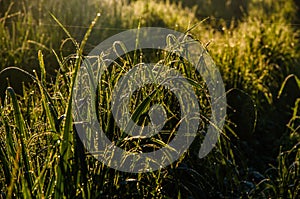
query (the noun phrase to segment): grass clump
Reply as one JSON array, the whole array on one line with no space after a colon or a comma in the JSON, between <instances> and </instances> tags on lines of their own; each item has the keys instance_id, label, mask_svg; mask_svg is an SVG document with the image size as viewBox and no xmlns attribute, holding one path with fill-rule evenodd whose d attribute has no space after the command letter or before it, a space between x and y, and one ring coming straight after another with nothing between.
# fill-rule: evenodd
<instances>
[{"instance_id":1,"label":"grass clump","mask_svg":"<svg viewBox=\"0 0 300 199\"><path fill-rule=\"evenodd\" d=\"M6 49L1 51L1 69L14 65L19 66L0 72L0 81L6 81L1 75L9 71L16 75L16 71L32 80L31 86L15 88L5 86L6 95L0 107L0 191L3 198L145 198L297 198L299 194L299 97L299 34L290 24L295 16L294 1L251 1L247 6L247 12L239 21L235 20L229 25L227 16L215 23L213 18L193 28L189 34L203 41L221 72L226 87L229 113L227 122L216 146L208 156L202 159L198 158L199 148L205 132L199 130L199 134L185 155L169 166L153 172L134 174L117 171L107 167L87 152L78 136L72 120L71 102L76 74L87 52L102 40L125 29L141 26L159 26L184 31L201 21L196 9L185 8L186 3L181 4L153 1L120 1L112 3L108 1L95 1L85 4L81 0L71 1L67 9L64 1L22 1L10 5L1 1L2 6L0 23L1 45ZM151 60L157 62L162 61L171 68L175 68L187 77L201 83L194 86L204 116L209 117L209 94L205 85L199 74L189 68L187 63L175 56L168 56L163 52L137 52L130 53L116 61L103 76L103 81L98 94L101 120L108 138L118 140L122 135L109 112L111 106L109 102L113 87L118 79L135 65ZM151 85L147 85L134 94L131 100L131 112L146 100L156 88L163 105L174 118L164 128L176 126L178 114L176 99L167 90ZM120 147L143 152L156 149L172 138L173 134L161 135L160 142L143 141L131 139L119 143ZM137 123L146 123L149 106L156 100L141 108L143 114L138 114ZM102 16L89 27L90 21L99 10ZM24 90L22 95L15 94L19 90ZM49 19L49 11L53 13L53 18Z\"/></svg>"}]
</instances>

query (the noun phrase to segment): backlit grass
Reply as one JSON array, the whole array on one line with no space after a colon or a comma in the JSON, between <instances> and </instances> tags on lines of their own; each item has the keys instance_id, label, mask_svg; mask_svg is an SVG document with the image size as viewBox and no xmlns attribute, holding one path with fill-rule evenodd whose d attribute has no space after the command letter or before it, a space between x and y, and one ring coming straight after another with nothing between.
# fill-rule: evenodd
<instances>
[{"instance_id":1,"label":"backlit grass","mask_svg":"<svg viewBox=\"0 0 300 199\"><path fill-rule=\"evenodd\" d=\"M232 21L215 6L211 12L205 7L192 8L192 2L178 4L160 1L94 1L87 3L81 0L67 1L22 1L15 2L0 1L0 86L1 97L0 116L0 190L1 198L296 198L300 195L299 172L300 151L299 122L300 108L299 59L299 26L293 26L297 12L294 1L248 1L243 17L237 16ZM206 128L199 128L198 135L186 154L169 166L153 172L134 174L117 171L107 167L86 151L78 136L72 119L71 102L76 75L87 53L96 45L108 37L123 30L141 26L155 26L166 27L181 31L194 27L186 33L201 41L215 61L221 73L226 87L228 103L228 114L225 127L221 132L217 145L209 155L202 159L198 158L199 148ZM176 99L169 91L153 85L149 85L140 89L131 99L131 112L138 108L143 111L136 114L138 123L147 123L147 112L151 103L160 102L168 109L167 115L174 117L165 127L165 133L150 140L126 139L118 144L125 149L140 151L154 150L165 144L173 137L174 127L178 122L178 112ZM119 77L136 64L145 62L152 58L154 52L138 52L139 56L131 52L111 66L111 70L104 74L97 101L102 124L108 137L115 141L122 136L109 111L111 92ZM161 61L181 72L185 77L198 82L193 85L201 106L201 114L205 117L209 117L209 94L203 81L196 72L188 68L188 63L159 51L155 53L155 62ZM217 19L211 18L203 21L201 13L219 13ZM156 92L158 97L144 107L137 106L150 100L146 97ZM22 85L22 79L30 82Z\"/></svg>"}]
</instances>

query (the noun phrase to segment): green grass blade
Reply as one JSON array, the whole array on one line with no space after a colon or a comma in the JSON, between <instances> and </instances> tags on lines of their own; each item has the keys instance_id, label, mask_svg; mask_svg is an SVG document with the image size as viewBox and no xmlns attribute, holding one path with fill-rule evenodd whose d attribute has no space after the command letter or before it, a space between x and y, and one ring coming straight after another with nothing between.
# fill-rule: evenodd
<instances>
[{"instance_id":1,"label":"green grass blade","mask_svg":"<svg viewBox=\"0 0 300 199\"><path fill-rule=\"evenodd\" d=\"M45 84L46 80L46 71L44 62L43 55L41 50L39 50L38 53L38 57L41 73L41 80L42 84Z\"/></svg>"},{"instance_id":2,"label":"green grass blade","mask_svg":"<svg viewBox=\"0 0 300 199\"><path fill-rule=\"evenodd\" d=\"M41 93L41 97L43 106L46 113L46 115L51 127L51 131L55 132L56 131L56 127L55 124L57 119L57 115L51 113L53 113L54 113L53 111L51 112L50 107L51 106L53 107L50 96L47 92L44 86L46 86L42 83L44 82L43 80L39 81L36 77L40 93ZM42 66L43 64L43 60L42 56L39 56L39 61ZM40 67L43 68L43 66Z\"/></svg>"},{"instance_id":3,"label":"green grass blade","mask_svg":"<svg viewBox=\"0 0 300 199\"><path fill-rule=\"evenodd\" d=\"M66 86L70 86L70 83L66 75L66 70L58 55L55 50L52 50L52 51L55 56L58 63L60 67L61 72L63 76L64 81Z\"/></svg>"},{"instance_id":4,"label":"green grass blade","mask_svg":"<svg viewBox=\"0 0 300 199\"><path fill-rule=\"evenodd\" d=\"M280 97L285 87L285 85L286 85L288 80L293 77L295 78L295 76L296 75L292 74L288 76L287 76L283 82L279 91L278 94L277 98L281 98ZM300 84L299 87L300 89Z\"/></svg>"},{"instance_id":5,"label":"green grass blade","mask_svg":"<svg viewBox=\"0 0 300 199\"><path fill-rule=\"evenodd\" d=\"M67 35L71 40L72 42L75 46L77 50L79 49L79 45L78 44L74 38L60 21L51 13L50 14L51 16L55 21L62 29Z\"/></svg>"},{"instance_id":6,"label":"green grass blade","mask_svg":"<svg viewBox=\"0 0 300 199\"><path fill-rule=\"evenodd\" d=\"M2 168L4 172L5 180L6 184L9 184L11 181L12 175L11 177L10 166L11 165L6 153L6 149L4 145L0 143L0 159L2 166Z\"/></svg>"},{"instance_id":7,"label":"green grass blade","mask_svg":"<svg viewBox=\"0 0 300 199\"><path fill-rule=\"evenodd\" d=\"M14 116L16 124L16 126L20 134L20 138L22 157L25 168L25 177L28 184L28 188L32 191L32 189L33 183L31 174L30 163L28 157L30 156L28 156L25 144L25 140L27 140L28 139L26 135L27 135L25 124L25 122L22 116L21 112L17 99L16 95L13 89L13 88L10 87L6 89L10 95L11 96L14 110Z\"/></svg>"},{"instance_id":8,"label":"green grass blade","mask_svg":"<svg viewBox=\"0 0 300 199\"><path fill-rule=\"evenodd\" d=\"M61 156L60 161L60 165L61 165L58 169L58 181L56 191L55 198L60 198L62 193L63 193L65 188L64 185L64 180L66 176L64 176L64 174L67 170L68 165L67 163L69 159L70 159L72 155L71 152L71 145L75 139L71 140L70 134L72 131L73 126L72 123L73 123L72 118L72 99L74 90L74 86L76 79L77 74L79 70L81 62L82 62L82 56L83 50L85 46L89 36L100 15L101 14L97 14L97 15L91 24L84 37L82 42L81 42L80 46L77 50L77 54L75 63L75 67L73 73L70 90L70 94L68 99L66 111L66 116L65 120L63 133L62 138L62 143L60 149L60 154ZM69 36L71 36L68 32L57 19L53 16L60 25L68 35Z\"/></svg>"}]
</instances>

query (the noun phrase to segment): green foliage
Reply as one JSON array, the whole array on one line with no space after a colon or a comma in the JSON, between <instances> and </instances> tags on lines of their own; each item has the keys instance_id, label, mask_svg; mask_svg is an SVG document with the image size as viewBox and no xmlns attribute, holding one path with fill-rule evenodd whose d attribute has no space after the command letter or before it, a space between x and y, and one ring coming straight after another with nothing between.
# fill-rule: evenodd
<instances>
[{"instance_id":1,"label":"green foliage","mask_svg":"<svg viewBox=\"0 0 300 199\"><path fill-rule=\"evenodd\" d=\"M300 173L299 169L300 163L300 158L299 142L291 149L287 151L280 153L277 158L278 166L271 165L271 168L265 171L265 174L260 177L264 178L258 183L255 186L249 193L249 198L291 198L293 199L298 197L300 193L300 186L299 177Z\"/></svg>"},{"instance_id":2,"label":"green foliage","mask_svg":"<svg viewBox=\"0 0 300 199\"><path fill-rule=\"evenodd\" d=\"M299 146L300 114L300 98L295 87L300 89L299 76L299 34L290 24L296 16L295 2L291 0L285 1L223 1L216 6L212 6L214 1L148 1L92 1L87 3L82 0L66 1L19 1L12 4L0 0L0 69L6 69L0 72L0 83L6 81L4 75L9 71L14 75L18 72L32 80L32 85L14 89L5 87L6 95L0 107L0 194L7 198L205 198L297 198L300 194ZM207 43L207 48L221 71L228 93L230 109L226 125L214 150L206 157L200 160L197 156L203 135L202 130L186 154L173 164L154 172L139 174L124 173L110 169L87 153L78 136L72 120L71 103L75 78L86 52L105 38L126 29L143 26L161 26L183 31L193 27L189 34ZM112 140L122 136L109 113L111 90L119 78L135 64L143 62L143 58L130 54L112 66L113 73L105 73L103 85L98 94L98 106L103 108L101 118L104 130ZM177 69L192 82L200 102L204 117L209 117L208 91L198 74L190 70L186 70L188 64L176 58L162 53L157 61L162 60L169 66ZM159 87L150 86L141 89L135 100L131 101L132 112L138 122L146 122L138 119L146 114L152 101L158 95L168 100L161 103L165 107L177 107L176 100ZM144 143L138 140L129 140L119 143L120 147L140 151L152 149L167 144L167 140L172 139L172 133L165 138ZM200 23L202 15L210 15L223 18L216 23L213 19ZM241 4L247 12L226 15L231 8L235 10ZM176 110L169 108L167 113L176 117ZM18 96L15 91L23 89L23 96ZM173 126L177 124L176 118L168 125ZM194 2L199 2L198 7L194 6ZM240 19L231 22L231 18ZM13 83L18 77L14 76Z\"/></svg>"},{"instance_id":3,"label":"green foliage","mask_svg":"<svg viewBox=\"0 0 300 199\"><path fill-rule=\"evenodd\" d=\"M248 92L251 96L256 97L260 95L264 95L265 99L260 99L266 101L271 104L276 96L276 91L285 77L287 75L294 71L296 62L299 58L298 50L295 47L298 34L297 32L293 32L293 30L289 25L285 24L285 20L280 20L275 23L270 22L268 19L250 16L243 22L242 22L235 28L224 29L224 33L215 39L214 40L211 49L211 53L215 60L220 66L224 80L227 84L228 88L239 88Z\"/></svg>"},{"instance_id":4,"label":"green foliage","mask_svg":"<svg viewBox=\"0 0 300 199\"><path fill-rule=\"evenodd\" d=\"M33 25L27 28L29 24L34 24L35 22L31 12L26 12L25 8L18 11L13 11L14 3L10 3L8 8L5 13L1 16L0 21L0 36L1 40L0 43L1 47L0 54L0 63L1 61L0 69L3 69L8 66L16 66L24 68L24 63L27 64L31 62L36 59L34 52L36 46L29 44L33 41L40 43L46 43L49 41L45 36L42 31L41 31Z\"/></svg>"}]
</instances>

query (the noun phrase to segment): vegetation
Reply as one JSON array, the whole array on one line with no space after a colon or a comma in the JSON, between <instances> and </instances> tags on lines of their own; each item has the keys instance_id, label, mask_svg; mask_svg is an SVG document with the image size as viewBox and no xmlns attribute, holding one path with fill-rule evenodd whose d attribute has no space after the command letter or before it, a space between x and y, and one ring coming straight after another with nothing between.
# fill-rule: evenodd
<instances>
[{"instance_id":1,"label":"vegetation","mask_svg":"<svg viewBox=\"0 0 300 199\"><path fill-rule=\"evenodd\" d=\"M193 0L155 1L138 0L106 1L84 1L80 0L66 1L23 0L12 2L0 0L0 115L0 198L298 198L300 193L300 72L299 11L296 6L298 2L290 0L269 0L230 1L222 0L218 5L212 1ZM75 77L83 59L92 48L106 38L124 30L145 26L155 26L166 27L188 33L202 42L218 66L225 84L228 104L226 123L216 147L206 158L198 159L198 153L204 130L200 131L187 153L168 167L152 172L135 174L118 171L107 167L87 152L78 136L72 120L71 102ZM137 113L137 122L148 123L144 116L148 114L149 104L142 107L137 106L146 102L150 93L158 92L163 105L174 118L165 126L169 133L160 141L156 138L150 142L133 139L121 142L119 146L127 150L146 151L164 146L173 136L174 128L178 123L178 104L174 96L160 87L150 85L140 89L131 100L131 111ZM116 61L111 70L103 75L104 80L103 89L98 91L101 119L107 135L111 140L117 140L123 136L109 114L111 89L122 75L138 63L142 63L153 56L152 52L143 52L138 58L132 52ZM209 94L202 79L189 65L186 61L160 51L156 55L156 59L179 71L187 78L193 80L203 117L209 117ZM222 4L226 5L226 12L217 6Z\"/></svg>"}]
</instances>

